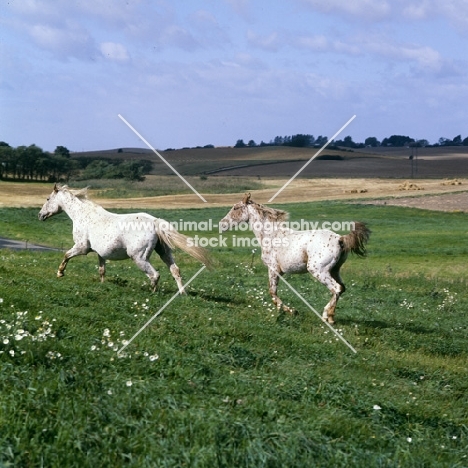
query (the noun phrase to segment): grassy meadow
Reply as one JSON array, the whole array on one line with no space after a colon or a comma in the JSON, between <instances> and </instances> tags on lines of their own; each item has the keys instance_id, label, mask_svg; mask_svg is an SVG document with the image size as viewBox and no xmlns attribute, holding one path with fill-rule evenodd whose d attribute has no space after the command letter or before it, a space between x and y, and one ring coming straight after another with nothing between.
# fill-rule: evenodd
<instances>
[{"instance_id":1,"label":"grassy meadow","mask_svg":"<svg viewBox=\"0 0 468 468\"><path fill-rule=\"evenodd\" d=\"M365 221L373 231L366 260L351 256L341 271L347 290L338 304L335 327L358 352L354 354L281 282L279 295L299 312L295 317L275 312L267 291L267 271L261 262L258 249L233 247L230 232L226 247L210 248L217 265L214 271L204 270L190 286L188 296L176 298L119 356L117 352L177 291L175 282L156 254L151 258L161 273L159 290L151 294L148 280L131 261L109 262L106 283L100 284L95 254L70 260L64 279L55 276L63 253L0 250L0 466L43 467L306 467L468 467L468 387L467 308L468 215L461 213L441 213L387 206L350 205L330 202L284 205L292 220ZM64 213L41 224L36 209L0 208L0 235L66 249L72 245L71 223ZM319 312L329 300L328 290L305 274L286 278ZM227 208L152 212L168 221L222 219ZM175 256L186 282L201 266L181 251ZM215 230L207 235L217 238Z\"/></svg>"},{"instance_id":2,"label":"grassy meadow","mask_svg":"<svg viewBox=\"0 0 468 468\"><path fill-rule=\"evenodd\" d=\"M139 182L120 179L113 180L105 179L95 179L75 181L70 182L70 186L74 188L81 188L89 186L95 191L95 197L116 198L147 197L193 193L189 187L181 182L175 175L160 176L152 175L148 175L144 181ZM190 176L184 177L186 181L196 188L202 193L209 194L241 193L248 190L255 190L269 188L268 184L250 177L241 177L231 178L227 177L205 176L197 176L199 177Z\"/></svg>"}]
</instances>

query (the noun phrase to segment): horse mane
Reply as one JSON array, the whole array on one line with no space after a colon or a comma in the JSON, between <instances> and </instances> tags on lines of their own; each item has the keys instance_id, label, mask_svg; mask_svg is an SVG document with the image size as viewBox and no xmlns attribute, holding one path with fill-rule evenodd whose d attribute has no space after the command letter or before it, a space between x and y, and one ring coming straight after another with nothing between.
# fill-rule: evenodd
<instances>
[{"instance_id":1,"label":"horse mane","mask_svg":"<svg viewBox=\"0 0 468 468\"><path fill-rule=\"evenodd\" d=\"M77 198L82 201L86 201L91 203L95 203L88 198L88 188L90 187L85 187L81 189L71 189L66 185L61 185L57 184L56 186L57 190L61 191L65 191L70 193Z\"/></svg>"},{"instance_id":2,"label":"horse mane","mask_svg":"<svg viewBox=\"0 0 468 468\"><path fill-rule=\"evenodd\" d=\"M272 222L281 222L286 221L289 217L289 213L285 211L264 206L251 200L250 203L255 206L256 211L261 215L264 220Z\"/></svg>"}]
</instances>

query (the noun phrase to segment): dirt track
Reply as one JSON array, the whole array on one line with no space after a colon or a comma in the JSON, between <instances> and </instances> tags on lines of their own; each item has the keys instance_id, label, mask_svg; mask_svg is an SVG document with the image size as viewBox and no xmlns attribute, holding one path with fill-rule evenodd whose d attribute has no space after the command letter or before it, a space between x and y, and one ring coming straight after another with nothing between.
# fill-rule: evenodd
<instances>
[{"instance_id":1,"label":"dirt track","mask_svg":"<svg viewBox=\"0 0 468 468\"><path fill-rule=\"evenodd\" d=\"M468 190L468 179L459 179L460 185L443 185L444 180L426 179L411 180L422 190L401 190L403 185L409 186L406 179L369 179L323 178L321 179L296 179L270 203L268 202L289 179L280 179L262 180L269 188L252 192L252 198L256 201L273 205L284 203L331 200L341 200L349 202L364 201L379 204L395 204L429 209L455 211L453 210L468 211L468 193L460 193ZM235 194L203 195L208 203L204 203L196 194L191 194L138 198L116 199L95 198L98 203L107 208L149 209L186 208L198 208L218 206L231 206L242 198L241 192ZM0 207L41 207L51 190L51 184L0 183ZM93 198L92 189L89 196Z\"/></svg>"},{"instance_id":2,"label":"dirt track","mask_svg":"<svg viewBox=\"0 0 468 468\"><path fill-rule=\"evenodd\" d=\"M416 197L400 197L402 198L369 201L369 203L379 205L389 205L409 207L439 211L460 212L464 212L468 213L468 192L462 193L446 194L440 195Z\"/></svg>"}]
</instances>

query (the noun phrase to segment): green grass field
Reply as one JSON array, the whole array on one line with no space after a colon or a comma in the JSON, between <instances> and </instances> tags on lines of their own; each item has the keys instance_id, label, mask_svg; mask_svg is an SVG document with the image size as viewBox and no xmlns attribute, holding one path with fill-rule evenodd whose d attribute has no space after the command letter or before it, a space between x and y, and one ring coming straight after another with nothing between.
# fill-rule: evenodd
<instances>
[{"instance_id":1,"label":"green grass field","mask_svg":"<svg viewBox=\"0 0 468 468\"><path fill-rule=\"evenodd\" d=\"M149 197L167 195L171 195L193 193L191 189L184 184L180 183L175 175L170 176L154 176L152 175L147 177L145 181L140 182L130 181L119 179L114 180L104 179L100 180L96 179L80 181L74 181L70 184L75 188L91 187L95 192L95 197L116 198ZM202 176L197 177L187 176L185 180L200 191L205 194L240 193L250 190L267 189L270 185L252 177L248 178L236 177L237 178L209 176Z\"/></svg>"},{"instance_id":2,"label":"green grass field","mask_svg":"<svg viewBox=\"0 0 468 468\"><path fill-rule=\"evenodd\" d=\"M215 271L204 270L193 282L187 297L177 297L118 357L117 350L177 292L176 284L155 254L152 263L162 271L159 291L151 295L148 280L130 261L108 263L107 282L100 284L95 255L71 259L64 279L54 276L63 254L0 250L0 466L41 467L314 467L468 467L467 349L467 214L440 213L385 206L350 205L339 203L306 203L282 206L291 213L291 220L365 221L373 231L366 260L350 257L341 272L348 289L338 304L335 327L358 352L354 355L283 283L279 295L299 312L296 317L276 314L267 292L267 272L256 250L231 247L210 249L218 265ZM71 223L64 214L40 223L35 209L0 209L0 235L63 248L72 246ZM288 277L289 281L319 312L329 300L329 291L306 275ZM168 220L219 220L227 213L226 208L152 213ZM200 265L182 252L175 252L185 282L200 269Z\"/></svg>"}]
</instances>

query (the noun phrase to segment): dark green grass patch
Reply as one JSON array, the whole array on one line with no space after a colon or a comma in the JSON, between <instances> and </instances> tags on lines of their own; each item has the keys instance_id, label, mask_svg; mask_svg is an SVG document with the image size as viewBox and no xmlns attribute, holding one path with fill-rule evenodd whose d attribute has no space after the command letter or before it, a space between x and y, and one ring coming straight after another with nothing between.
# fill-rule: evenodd
<instances>
[{"instance_id":1,"label":"dark green grass patch","mask_svg":"<svg viewBox=\"0 0 468 468\"><path fill-rule=\"evenodd\" d=\"M136 466L200 467L371 466L467 466L468 416L466 406L468 359L467 334L466 253L460 240L466 231L466 216L381 207L351 206L331 203L287 206L292 219L363 220L373 229L367 260L350 257L342 270L347 290L338 304L335 329L358 350L355 355L282 283L279 295L299 312L295 317L275 312L267 292L267 271L260 261L258 249L229 247L210 249L217 262L216 271L205 270L194 280L186 297L178 297L118 356L117 352L178 290L166 267L154 255L152 263L161 270L160 288L152 295L146 277L129 261L108 263L107 282L100 284L96 255L71 259L64 279L55 276L61 252L0 252L0 466ZM8 225L9 235L19 238L26 232L31 241L71 245L71 225L64 215L40 224L34 210L2 210L2 226ZM304 274L287 279L319 312L330 298L325 288ZM165 220L221 218L227 209L158 212ZM185 282L201 267L184 253L175 252ZM419 262L428 257L429 266ZM441 242L431 240L440 234Z\"/></svg>"}]
</instances>

